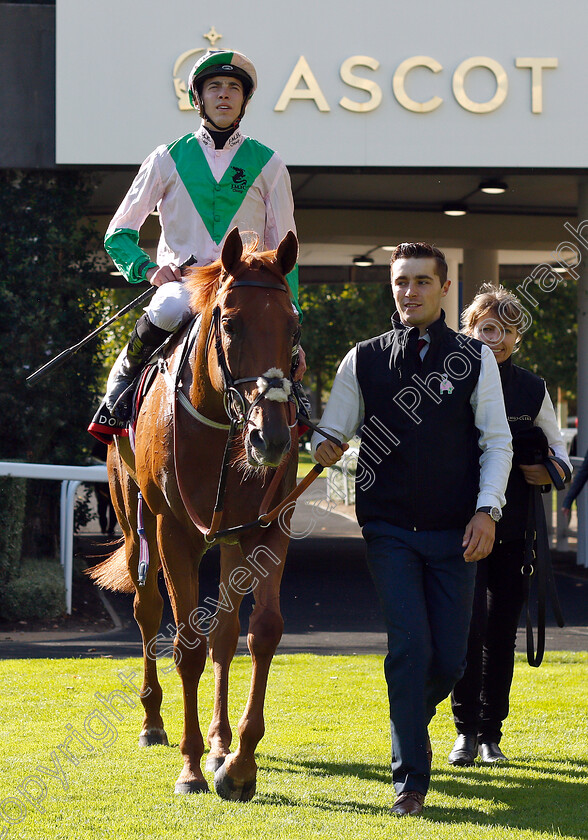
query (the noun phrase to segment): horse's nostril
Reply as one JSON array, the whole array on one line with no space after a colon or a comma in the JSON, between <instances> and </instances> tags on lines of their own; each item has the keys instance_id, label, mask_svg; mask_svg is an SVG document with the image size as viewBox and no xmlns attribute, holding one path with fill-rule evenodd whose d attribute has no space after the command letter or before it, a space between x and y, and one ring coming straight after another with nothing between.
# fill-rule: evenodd
<instances>
[{"instance_id":1,"label":"horse's nostril","mask_svg":"<svg viewBox=\"0 0 588 840\"><path fill-rule=\"evenodd\" d=\"M267 448L266 441L261 431L257 429L252 429L249 437L251 445L260 452L265 452Z\"/></svg>"}]
</instances>

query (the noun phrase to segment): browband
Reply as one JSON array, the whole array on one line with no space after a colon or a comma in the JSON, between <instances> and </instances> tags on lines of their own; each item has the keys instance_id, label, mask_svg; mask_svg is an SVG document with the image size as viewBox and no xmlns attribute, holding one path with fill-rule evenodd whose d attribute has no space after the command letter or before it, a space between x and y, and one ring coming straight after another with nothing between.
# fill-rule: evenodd
<instances>
[{"instance_id":1,"label":"browband","mask_svg":"<svg viewBox=\"0 0 588 840\"><path fill-rule=\"evenodd\" d=\"M288 291L285 285L271 282L264 282L244 279L242 280L235 280L227 286L227 291L233 288L241 286L252 286L271 289L280 290L286 292Z\"/></svg>"}]
</instances>

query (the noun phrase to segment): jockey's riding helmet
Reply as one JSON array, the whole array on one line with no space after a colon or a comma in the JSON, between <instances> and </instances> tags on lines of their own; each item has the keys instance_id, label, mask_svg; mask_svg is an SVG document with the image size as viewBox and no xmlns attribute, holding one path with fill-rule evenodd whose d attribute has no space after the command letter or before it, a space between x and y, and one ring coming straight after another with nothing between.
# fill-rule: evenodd
<instances>
[{"instance_id":1,"label":"jockey's riding helmet","mask_svg":"<svg viewBox=\"0 0 588 840\"><path fill-rule=\"evenodd\" d=\"M247 103L257 88L257 76L255 68L251 61L243 54L235 51L215 50L209 50L196 62L189 76L188 85L190 102L198 111L201 117L207 119L212 122L205 112L201 94L202 85L205 79L214 76L232 76L237 78L242 82L244 90L244 100L237 124L243 116Z\"/></svg>"}]
</instances>

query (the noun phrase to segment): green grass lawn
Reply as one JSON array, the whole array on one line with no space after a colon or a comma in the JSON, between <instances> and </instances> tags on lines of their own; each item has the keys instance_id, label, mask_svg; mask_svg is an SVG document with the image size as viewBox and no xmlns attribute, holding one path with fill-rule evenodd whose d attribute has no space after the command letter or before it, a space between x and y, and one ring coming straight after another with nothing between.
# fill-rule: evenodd
<instances>
[{"instance_id":1,"label":"green grass lawn","mask_svg":"<svg viewBox=\"0 0 588 840\"><path fill-rule=\"evenodd\" d=\"M429 727L434 751L432 784L423 817L399 820L390 816L389 732L381 657L286 655L274 659L266 706L266 735L259 747L257 795L249 804L224 802L213 793L179 797L172 792L182 764L177 746L182 726L180 684L167 659L158 661L164 690L163 712L171 747L137 748L142 713L138 702L134 709L118 698L118 718L95 698L123 688L117 672L141 674L141 662L136 659L25 660L0 662L3 697L1 721L0 838L74 840L152 838L183 840L190 838L269 838L358 840L389 837L440 840L495 838L588 838L588 760L586 700L588 653L548 653L540 669L530 669L521 655L517 660L510 715L502 745L511 762L503 767L452 768L446 762L455 736L447 700ZM249 657L237 657L232 670L231 715L235 725L243 706L250 673ZM201 720L204 730L210 721L212 690L211 669L207 666L201 689ZM67 761L57 748L72 736L71 749L77 764Z\"/></svg>"},{"instance_id":2,"label":"green grass lawn","mask_svg":"<svg viewBox=\"0 0 588 840\"><path fill-rule=\"evenodd\" d=\"M298 479L305 477L315 464L309 452L305 450L299 450L299 456L297 476Z\"/></svg>"}]
</instances>

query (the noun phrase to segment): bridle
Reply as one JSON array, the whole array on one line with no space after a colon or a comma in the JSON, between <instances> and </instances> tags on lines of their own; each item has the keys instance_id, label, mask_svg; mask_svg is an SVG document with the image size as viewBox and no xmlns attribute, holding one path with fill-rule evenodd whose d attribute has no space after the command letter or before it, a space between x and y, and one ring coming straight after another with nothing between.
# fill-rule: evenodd
<instances>
[{"instance_id":1,"label":"bridle","mask_svg":"<svg viewBox=\"0 0 588 840\"><path fill-rule=\"evenodd\" d=\"M289 380L283 376L268 376L267 372L259 375L234 379L228 364L222 341L221 309L218 302L213 309L206 345L206 351L213 339L215 348L218 366L221 372L223 384L223 397L224 407L231 423L235 422L237 430L248 426L253 411L263 399L278 399L285 402L290 399L291 387ZM288 292L284 282L278 283L270 281L265 282L245 279L234 279L229 288L246 287L257 287ZM238 386L250 382L256 382L258 386L257 396L251 401L238 390ZM280 390L284 395L282 399L278 397ZM243 272L237 272L237 277Z\"/></svg>"},{"instance_id":2,"label":"bridle","mask_svg":"<svg viewBox=\"0 0 588 840\"><path fill-rule=\"evenodd\" d=\"M307 489L324 469L317 463L285 498L270 510L275 494L298 447L297 420L338 445L342 442L297 412L295 399L291 393L291 382L277 369L271 369L260 375L235 379L230 370L222 343L221 311L218 301L213 308L205 346L205 362L212 342L215 347L218 365L223 383L223 402L230 424L210 420L198 412L182 389L181 375L195 345L198 333L194 328L188 333L174 376L170 374L166 360L161 354L156 365L173 393L173 436L175 477L179 493L186 512L209 546L227 535L234 535L256 527L268 527ZM220 530L231 447L235 434L249 423L253 411L263 399L287 401L291 410L290 436L291 440L289 451L282 459L262 500L257 518L251 522ZM178 442L179 438L177 420L180 406L195 420L211 428L228 432L219 477L213 515L209 528L201 521L183 485L179 471ZM273 264L262 264L277 276L280 282L264 281L239 278L250 267L243 261L235 273L226 272L219 279L216 297L223 293L225 281L231 277L233 281L227 288L243 286L255 286L288 293L285 279ZM143 524L142 495L138 492L137 531L139 538L138 586L145 586L149 565L149 548ZM238 390L238 386L256 380L258 387L258 395L251 401Z\"/></svg>"},{"instance_id":3,"label":"bridle","mask_svg":"<svg viewBox=\"0 0 588 840\"><path fill-rule=\"evenodd\" d=\"M203 535L209 546L222 537L235 534L256 527L267 527L280 515L283 510L300 496L322 471L323 467L317 464L286 498L272 509L268 510L287 468L298 446L296 405L290 391L290 381L284 377L263 374L234 379L228 363L222 342L221 308L217 302L213 309L205 346L205 359L213 343L223 383L223 399L225 410L230 421L228 425L210 421L196 411L179 387L175 386L174 427L174 456L176 479L181 499L192 522ZM278 401L287 401L291 407L291 444L288 452L282 459L262 500L257 519L251 522L220 530L223 511L231 445L237 432L249 423L253 411L263 399L277 399L273 391L282 394ZM193 417L200 422L217 429L228 430L217 488L214 510L210 527L204 525L193 506L188 493L184 489L179 472L177 414L180 405L189 410ZM250 267L243 263L232 278L229 288L252 286L289 293L284 280L275 270L280 282L243 279L238 278ZM238 386L253 381L258 382L258 395L251 401L238 390ZM179 374L192 349L194 338L182 355L178 369ZM220 282L217 297L223 290L225 277Z\"/></svg>"}]
</instances>

